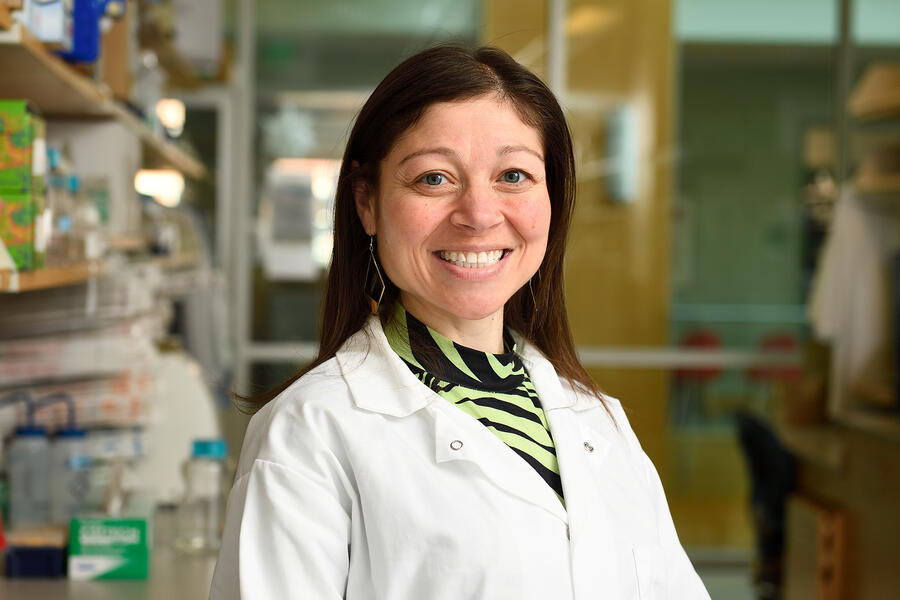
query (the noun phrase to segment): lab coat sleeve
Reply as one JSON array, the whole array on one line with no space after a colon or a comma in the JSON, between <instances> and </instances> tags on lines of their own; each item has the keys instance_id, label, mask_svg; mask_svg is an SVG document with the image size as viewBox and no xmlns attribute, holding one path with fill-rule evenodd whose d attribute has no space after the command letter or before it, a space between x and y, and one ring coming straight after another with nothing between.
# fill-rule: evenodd
<instances>
[{"instance_id":1,"label":"lab coat sleeve","mask_svg":"<svg viewBox=\"0 0 900 600\"><path fill-rule=\"evenodd\" d=\"M648 479L655 489L656 509L659 531L659 537L662 547L666 573L666 591L665 598L680 598L686 600L710 600L709 594L686 554L676 532L660 478L652 462L646 454L641 451Z\"/></svg>"},{"instance_id":2,"label":"lab coat sleeve","mask_svg":"<svg viewBox=\"0 0 900 600\"><path fill-rule=\"evenodd\" d=\"M277 598L306 598L330 600L344 598L349 567L350 502L343 486L340 463L312 427L279 427L275 425L263 434L269 438L256 452L251 443L249 457L242 456L242 468L229 496L223 542L210 593L210 600L269 600ZM289 460L272 460L288 454ZM248 452L247 442L243 452Z\"/></svg>"}]
</instances>

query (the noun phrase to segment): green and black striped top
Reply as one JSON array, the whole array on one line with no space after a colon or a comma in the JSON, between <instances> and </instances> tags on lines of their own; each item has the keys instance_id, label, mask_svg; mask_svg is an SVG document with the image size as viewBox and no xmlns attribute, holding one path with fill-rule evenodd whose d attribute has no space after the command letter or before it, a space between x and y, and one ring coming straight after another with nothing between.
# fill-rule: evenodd
<instances>
[{"instance_id":1,"label":"green and black striped top","mask_svg":"<svg viewBox=\"0 0 900 600\"><path fill-rule=\"evenodd\" d=\"M398 303L396 312L385 329L388 342L416 377L434 391L479 421L522 458L546 481L564 504L563 491L554 442L539 398L522 361L516 352L516 345L508 331L504 332L505 353L496 354L475 350L458 344L427 326L405 311Z\"/></svg>"}]
</instances>

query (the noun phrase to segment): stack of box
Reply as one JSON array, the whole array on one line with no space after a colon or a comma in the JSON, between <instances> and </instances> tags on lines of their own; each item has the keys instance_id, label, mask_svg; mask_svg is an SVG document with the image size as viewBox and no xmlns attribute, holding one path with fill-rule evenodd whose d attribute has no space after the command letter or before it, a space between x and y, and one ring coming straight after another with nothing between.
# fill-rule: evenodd
<instances>
[{"instance_id":1,"label":"stack of box","mask_svg":"<svg viewBox=\"0 0 900 600\"><path fill-rule=\"evenodd\" d=\"M45 122L25 100L0 100L0 266L21 271L37 269L43 267L50 216L47 212L45 178L47 170L46 162Z\"/></svg>"}]
</instances>

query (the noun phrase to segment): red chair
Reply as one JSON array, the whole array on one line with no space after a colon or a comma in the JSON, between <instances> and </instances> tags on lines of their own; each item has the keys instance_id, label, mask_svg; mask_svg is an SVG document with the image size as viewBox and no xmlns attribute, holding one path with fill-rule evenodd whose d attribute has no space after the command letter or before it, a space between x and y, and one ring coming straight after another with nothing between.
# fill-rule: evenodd
<instances>
[{"instance_id":1,"label":"red chair","mask_svg":"<svg viewBox=\"0 0 900 600\"><path fill-rule=\"evenodd\" d=\"M694 424L700 424L707 420L707 415L702 402L706 386L722 374L722 366L702 366L681 367L674 369L673 374L675 379L673 401L670 412L673 425L680 426L688 426ZM722 342L717 332L707 329L695 329L687 332L681 339L680 347L685 349L702 350L713 350L721 348Z\"/></svg>"}]
</instances>

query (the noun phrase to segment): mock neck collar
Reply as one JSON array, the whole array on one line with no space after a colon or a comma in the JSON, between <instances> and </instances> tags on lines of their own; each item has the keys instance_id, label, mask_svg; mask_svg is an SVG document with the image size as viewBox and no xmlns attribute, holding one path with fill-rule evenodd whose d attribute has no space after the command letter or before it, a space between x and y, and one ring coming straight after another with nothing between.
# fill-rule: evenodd
<instances>
[{"instance_id":1,"label":"mock neck collar","mask_svg":"<svg viewBox=\"0 0 900 600\"><path fill-rule=\"evenodd\" d=\"M355 404L361 409L396 417L406 417L435 401L444 401L440 396L416 378L404 362L389 345L378 316L371 316L364 327L345 342L335 356L342 374L350 390ZM519 355L525 365L541 399L545 411L566 408L581 410L597 407L599 403L596 399L579 393L567 386L563 387L553 367L543 355L517 332L511 331L511 335L515 339Z\"/></svg>"},{"instance_id":2,"label":"mock neck collar","mask_svg":"<svg viewBox=\"0 0 900 600\"><path fill-rule=\"evenodd\" d=\"M508 331L504 330L503 340L506 351L502 353L493 353L471 348L456 342L425 324L398 304L385 329L385 334L391 347L417 376L430 375L426 379L440 386L447 383L487 391L508 391L521 385L527 374L521 359L516 353L517 343Z\"/></svg>"}]
</instances>

